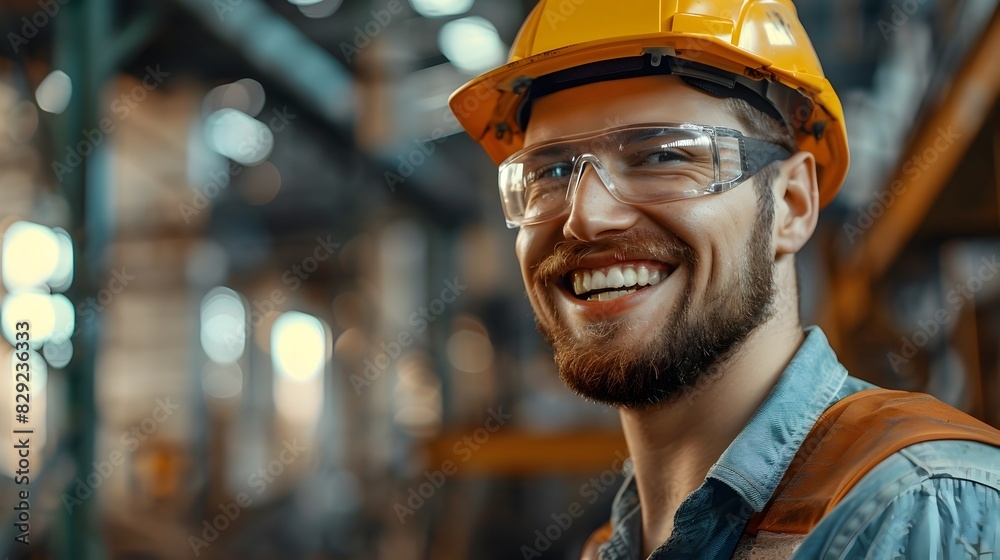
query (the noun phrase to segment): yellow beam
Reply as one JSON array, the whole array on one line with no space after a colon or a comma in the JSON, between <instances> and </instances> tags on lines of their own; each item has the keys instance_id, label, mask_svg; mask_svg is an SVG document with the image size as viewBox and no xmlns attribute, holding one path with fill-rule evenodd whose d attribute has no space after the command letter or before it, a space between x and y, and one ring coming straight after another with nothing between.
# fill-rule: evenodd
<instances>
[{"instance_id":1,"label":"yellow beam","mask_svg":"<svg viewBox=\"0 0 1000 560\"><path fill-rule=\"evenodd\" d=\"M1000 14L999 8L993 15L978 43L972 49L937 108L922 124L905 152L889 186L898 193L882 215L859 240L860 246L849 261L832 272L831 295L820 310L820 323L838 330L840 340L859 325L870 310L872 285L882 277L923 221L986 119L1000 92Z\"/></svg>"},{"instance_id":2,"label":"yellow beam","mask_svg":"<svg viewBox=\"0 0 1000 560\"><path fill-rule=\"evenodd\" d=\"M624 458L629 456L623 435L619 431L603 430L578 431L548 434L520 431L501 431L491 434L476 431L446 434L428 442L425 447L429 470L441 470L450 476L528 476L546 473L566 473L583 475L602 472L606 470L620 470Z\"/></svg>"}]
</instances>

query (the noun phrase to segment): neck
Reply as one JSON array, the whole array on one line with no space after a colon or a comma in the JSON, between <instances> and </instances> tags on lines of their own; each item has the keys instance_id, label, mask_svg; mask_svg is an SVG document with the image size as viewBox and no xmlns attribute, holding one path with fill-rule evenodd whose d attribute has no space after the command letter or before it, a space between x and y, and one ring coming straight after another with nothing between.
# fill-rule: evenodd
<instances>
[{"instance_id":1,"label":"neck","mask_svg":"<svg viewBox=\"0 0 1000 560\"><path fill-rule=\"evenodd\" d=\"M709 470L754 415L805 338L796 316L793 320L772 319L754 331L734 355L729 356L716 375L665 405L645 410L624 410L620 412L624 434L632 459L642 510L643 559L672 535L674 515L681 502L702 484Z\"/></svg>"}]
</instances>

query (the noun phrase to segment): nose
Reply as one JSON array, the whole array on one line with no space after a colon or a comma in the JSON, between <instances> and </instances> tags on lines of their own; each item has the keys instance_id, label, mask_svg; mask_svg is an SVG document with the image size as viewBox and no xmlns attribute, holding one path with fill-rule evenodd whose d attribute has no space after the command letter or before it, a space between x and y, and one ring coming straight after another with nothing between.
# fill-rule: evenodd
<instances>
[{"instance_id":1,"label":"nose","mask_svg":"<svg viewBox=\"0 0 1000 560\"><path fill-rule=\"evenodd\" d=\"M635 225L638 215L637 210L631 205L620 201L613 196L610 189L596 169L593 163L583 162L579 172L580 176L575 188L570 194L570 212L564 224L563 233L567 239L592 240L605 233L626 230Z\"/></svg>"}]
</instances>

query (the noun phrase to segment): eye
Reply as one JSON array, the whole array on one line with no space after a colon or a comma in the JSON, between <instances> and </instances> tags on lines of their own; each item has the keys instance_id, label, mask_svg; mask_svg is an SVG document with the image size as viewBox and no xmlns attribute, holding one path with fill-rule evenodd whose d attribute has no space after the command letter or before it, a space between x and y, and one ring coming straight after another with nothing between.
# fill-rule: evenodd
<instances>
[{"instance_id":1,"label":"eye","mask_svg":"<svg viewBox=\"0 0 1000 560\"><path fill-rule=\"evenodd\" d=\"M675 150L665 150L657 149L638 154L639 158L639 165L663 164L668 163L680 163L689 161L689 158Z\"/></svg>"},{"instance_id":2,"label":"eye","mask_svg":"<svg viewBox=\"0 0 1000 560\"><path fill-rule=\"evenodd\" d=\"M564 198L567 185L573 168L571 163L562 162L547 165L529 174L525 183L525 206L539 208L546 207Z\"/></svg>"},{"instance_id":3,"label":"eye","mask_svg":"<svg viewBox=\"0 0 1000 560\"><path fill-rule=\"evenodd\" d=\"M537 181L544 181L554 179L566 179L572 174L572 164L565 162L548 165L531 173L529 177L529 183L533 183Z\"/></svg>"}]
</instances>

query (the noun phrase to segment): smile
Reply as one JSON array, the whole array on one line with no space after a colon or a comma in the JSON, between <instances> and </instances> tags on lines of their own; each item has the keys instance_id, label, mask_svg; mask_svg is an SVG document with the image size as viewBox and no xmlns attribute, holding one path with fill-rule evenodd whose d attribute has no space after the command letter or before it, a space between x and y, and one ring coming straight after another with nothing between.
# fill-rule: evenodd
<instances>
[{"instance_id":1,"label":"smile","mask_svg":"<svg viewBox=\"0 0 1000 560\"><path fill-rule=\"evenodd\" d=\"M647 262L641 263L622 263L599 268L582 268L573 270L564 277L577 299L591 301L610 301L636 292L658 284L670 274L672 270L667 264Z\"/></svg>"}]
</instances>

